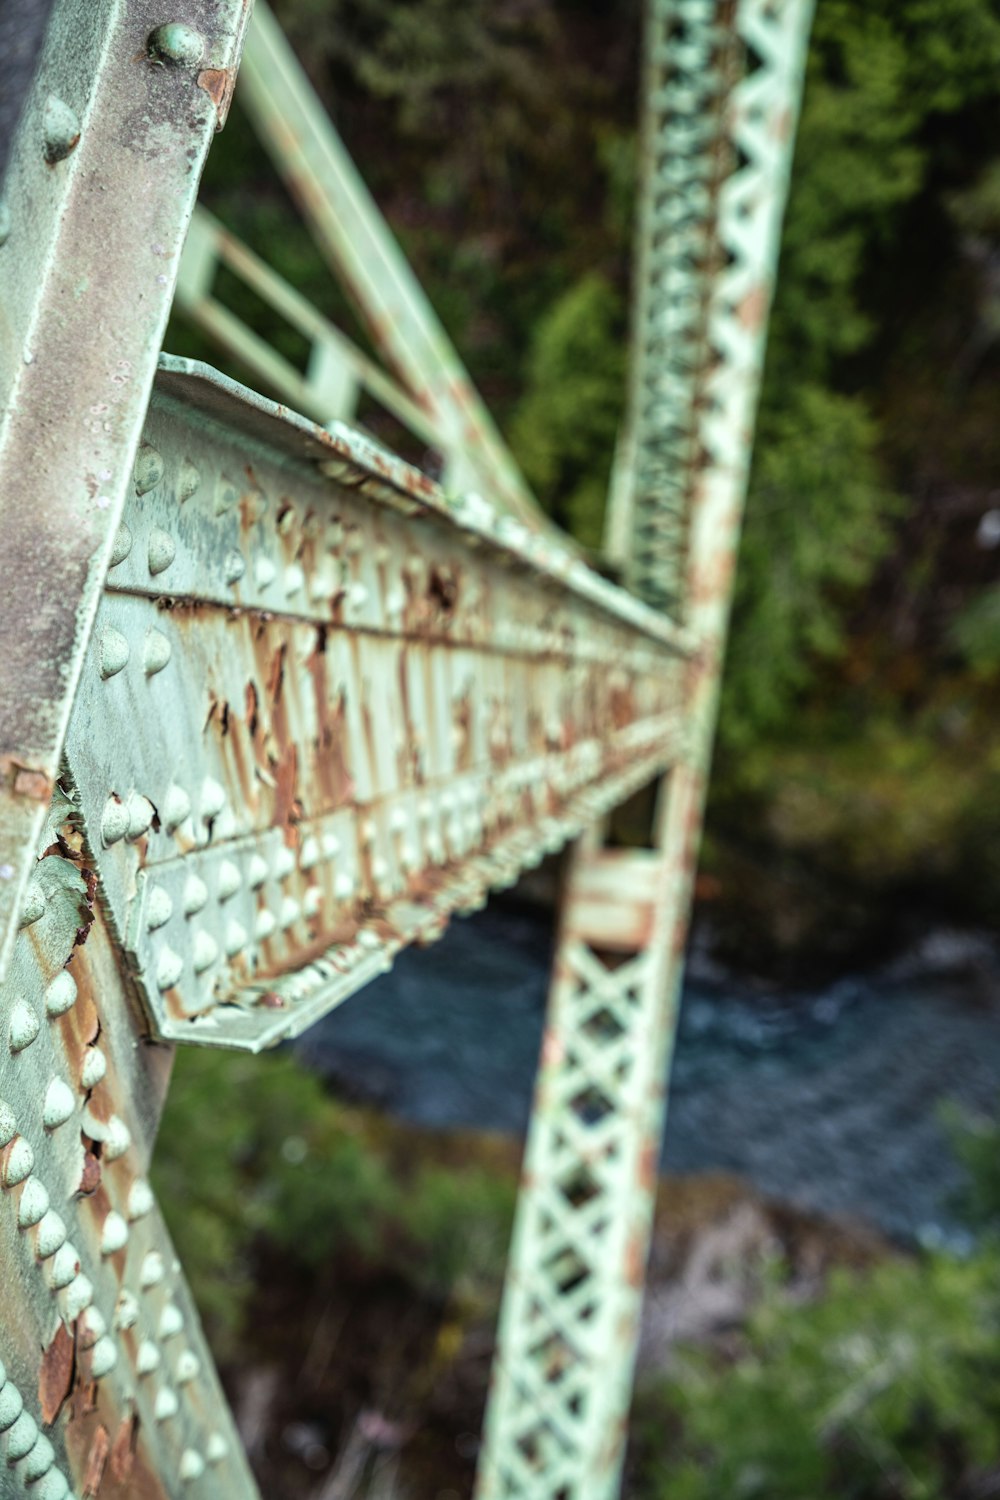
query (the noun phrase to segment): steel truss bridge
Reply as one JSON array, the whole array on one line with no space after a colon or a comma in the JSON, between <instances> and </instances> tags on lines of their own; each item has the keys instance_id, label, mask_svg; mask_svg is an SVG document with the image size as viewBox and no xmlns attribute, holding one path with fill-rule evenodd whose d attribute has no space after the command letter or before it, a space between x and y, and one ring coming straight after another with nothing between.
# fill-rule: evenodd
<instances>
[{"instance_id":1,"label":"steel truss bridge","mask_svg":"<svg viewBox=\"0 0 1000 1500\"><path fill-rule=\"evenodd\" d=\"M30 1500L129 1496L254 1497L256 1490L147 1175L176 1046L259 1049L296 1034L386 968L403 945L431 937L553 850L571 847L551 994L476 1490L477 1500L610 1500L618 1491L680 973L768 314L803 70L811 0L648 0L631 377L609 508L607 552L626 586L610 584L542 516L268 9L239 0L178 0L175 15L149 0L56 0L13 143L0 212L0 506L3 516L0 713L0 1493ZM195 202L201 164L230 104L241 54L240 93L249 115L380 354L367 356ZM215 294L224 266L305 335L312 353L304 373L283 360ZM172 301L280 400L267 399L202 365L159 352ZM367 396L441 458L439 481L367 438L353 421ZM606 813L651 782L659 789L645 849L605 847Z\"/></svg>"}]
</instances>

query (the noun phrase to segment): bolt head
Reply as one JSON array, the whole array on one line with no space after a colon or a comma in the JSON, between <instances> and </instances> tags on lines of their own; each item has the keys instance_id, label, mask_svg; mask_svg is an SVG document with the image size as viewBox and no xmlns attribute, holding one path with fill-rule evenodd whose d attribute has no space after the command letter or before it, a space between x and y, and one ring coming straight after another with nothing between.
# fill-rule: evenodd
<instances>
[{"instance_id":1,"label":"bolt head","mask_svg":"<svg viewBox=\"0 0 1000 1500\"><path fill-rule=\"evenodd\" d=\"M147 51L150 58L157 62L181 66L193 67L201 61L205 48L204 39L198 31L184 23L170 22L155 28L147 38Z\"/></svg>"}]
</instances>

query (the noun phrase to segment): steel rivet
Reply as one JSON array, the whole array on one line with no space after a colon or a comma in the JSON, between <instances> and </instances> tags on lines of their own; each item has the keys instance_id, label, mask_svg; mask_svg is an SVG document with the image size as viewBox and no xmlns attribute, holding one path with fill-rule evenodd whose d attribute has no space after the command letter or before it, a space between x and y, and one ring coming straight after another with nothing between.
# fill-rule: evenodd
<instances>
[{"instance_id":1,"label":"steel rivet","mask_svg":"<svg viewBox=\"0 0 1000 1500\"><path fill-rule=\"evenodd\" d=\"M282 845L275 858L275 875L278 880L284 880L295 869L295 858L288 846Z\"/></svg>"},{"instance_id":2,"label":"steel rivet","mask_svg":"<svg viewBox=\"0 0 1000 1500\"><path fill-rule=\"evenodd\" d=\"M73 1322L92 1302L94 1293L92 1284L87 1276L82 1273L77 1273L65 1289L64 1298L64 1315L67 1322Z\"/></svg>"},{"instance_id":3,"label":"steel rivet","mask_svg":"<svg viewBox=\"0 0 1000 1500\"><path fill-rule=\"evenodd\" d=\"M42 1117L44 1126L48 1129L53 1130L64 1124L71 1118L76 1106L76 1102L73 1092L65 1082L58 1078L53 1078L48 1086L43 1103Z\"/></svg>"},{"instance_id":4,"label":"steel rivet","mask_svg":"<svg viewBox=\"0 0 1000 1500\"><path fill-rule=\"evenodd\" d=\"M117 1362L117 1350L113 1341L110 1337L105 1336L99 1339L91 1352L91 1373L94 1379L99 1379L106 1375L113 1369Z\"/></svg>"},{"instance_id":5,"label":"steel rivet","mask_svg":"<svg viewBox=\"0 0 1000 1500\"><path fill-rule=\"evenodd\" d=\"M159 1321L158 1333L161 1340L165 1340L175 1336L181 1332L184 1326L182 1314L174 1303L169 1302L164 1305Z\"/></svg>"},{"instance_id":6,"label":"steel rivet","mask_svg":"<svg viewBox=\"0 0 1000 1500\"><path fill-rule=\"evenodd\" d=\"M12 1427L23 1411L23 1400L17 1387L12 1383L8 1381L0 1389L0 1432L5 1432Z\"/></svg>"},{"instance_id":7,"label":"steel rivet","mask_svg":"<svg viewBox=\"0 0 1000 1500\"><path fill-rule=\"evenodd\" d=\"M230 585L237 583L243 576L246 570L245 558L237 551L233 550L227 553L223 561L223 574L225 582Z\"/></svg>"},{"instance_id":8,"label":"steel rivet","mask_svg":"<svg viewBox=\"0 0 1000 1500\"><path fill-rule=\"evenodd\" d=\"M26 1411L22 1411L7 1435L7 1463L12 1465L28 1455L33 1447L39 1435L38 1427L34 1420Z\"/></svg>"},{"instance_id":9,"label":"steel rivet","mask_svg":"<svg viewBox=\"0 0 1000 1500\"><path fill-rule=\"evenodd\" d=\"M176 548L173 538L161 528L155 526L151 531L149 537L147 558L149 573L155 576L166 570L174 560Z\"/></svg>"},{"instance_id":10,"label":"steel rivet","mask_svg":"<svg viewBox=\"0 0 1000 1500\"><path fill-rule=\"evenodd\" d=\"M103 1153L106 1160L111 1161L118 1159L128 1150L131 1144L131 1135L128 1128L119 1116L113 1114L108 1120L103 1132Z\"/></svg>"},{"instance_id":11,"label":"steel rivet","mask_svg":"<svg viewBox=\"0 0 1000 1500\"><path fill-rule=\"evenodd\" d=\"M12 1008L9 1030L9 1046L12 1053L19 1052L34 1042L39 1030L39 1018L31 1006L19 997Z\"/></svg>"},{"instance_id":12,"label":"steel rivet","mask_svg":"<svg viewBox=\"0 0 1000 1500\"><path fill-rule=\"evenodd\" d=\"M90 1046L85 1054L81 1070L81 1086L86 1090L90 1090L97 1086L105 1076L107 1064L103 1052L95 1046Z\"/></svg>"},{"instance_id":13,"label":"steel rivet","mask_svg":"<svg viewBox=\"0 0 1000 1500\"><path fill-rule=\"evenodd\" d=\"M119 1295L114 1316L114 1327L120 1331L127 1331L137 1324L139 1316L139 1305L137 1299L126 1290L122 1290Z\"/></svg>"},{"instance_id":14,"label":"steel rivet","mask_svg":"<svg viewBox=\"0 0 1000 1500\"><path fill-rule=\"evenodd\" d=\"M144 646L144 667L147 675L153 675L163 670L170 660L172 649L169 639L161 632L152 626L146 631Z\"/></svg>"},{"instance_id":15,"label":"steel rivet","mask_svg":"<svg viewBox=\"0 0 1000 1500\"><path fill-rule=\"evenodd\" d=\"M42 124L45 161L52 165L66 158L75 148L80 138L81 130L79 118L70 106L53 94L49 94L44 105Z\"/></svg>"},{"instance_id":16,"label":"steel rivet","mask_svg":"<svg viewBox=\"0 0 1000 1500\"><path fill-rule=\"evenodd\" d=\"M49 1196L44 1186L36 1176L29 1176L24 1182L18 1207L18 1226L23 1229L33 1227L40 1222L50 1207Z\"/></svg>"},{"instance_id":17,"label":"steel rivet","mask_svg":"<svg viewBox=\"0 0 1000 1500\"><path fill-rule=\"evenodd\" d=\"M303 902L303 910L306 918L314 918L320 911L323 904L323 895L321 889L317 886L312 886L306 891Z\"/></svg>"},{"instance_id":18,"label":"steel rivet","mask_svg":"<svg viewBox=\"0 0 1000 1500\"><path fill-rule=\"evenodd\" d=\"M229 1449L225 1439L218 1433L212 1433L209 1438L206 1448L206 1455L209 1463L214 1464L220 1462L227 1457Z\"/></svg>"},{"instance_id":19,"label":"steel rivet","mask_svg":"<svg viewBox=\"0 0 1000 1500\"><path fill-rule=\"evenodd\" d=\"M200 472L189 459L185 459L182 463L178 476L177 493L178 502L182 503L191 497L197 490L201 482Z\"/></svg>"},{"instance_id":20,"label":"steel rivet","mask_svg":"<svg viewBox=\"0 0 1000 1500\"><path fill-rule=\"evenodd\" d=\"M349 899L353 896L355 888L353 879L345 873L341 873L336 876L334 883L334 894L336 898L341 901L345 901Z\"/></svg>"},{"instance_id":21,"label":"steel rivet","mask_svg":"<svg viewBox=\"0 0 1000 1500\"><path fill-rule=\"evenodd\" d=\"M103 1316L96 1307L91 1306L84 1312L79 1321L78 1328L78 1335L80 1346L84 1349L93 1347L106 1333L106 1324Z\"/></svg>"},{"instance_id":22,"label":"steel rivet","mask_svg":"<svg viewBox=\"0 0 1000 1500\"><path fill-rule=\"evenodd\" d=\"M79 1272L80 1262L78 1253L70 1241L66 1241L55 1252L48 1270L48 1284L52 1290L59 1291L71 1285Z\"/></svg>"},{"instance_id":23,"label":"steel rivet","mask_svg":"<svg viewBox=\"0 0 1000 1500\"><path fill-rule=\"evenodd\" d=\"M267 588L274 581L276 574L276 567L269 558L261 556L257 559L254 569L256 584L262 590Z\"/></svg>"},{"instance_id":24,"label":"steel rivet","mask_svg":"<svg viewBox=\"0 0 1000 1500\"><path fill-rule=\"evenodd\" d=\"M216 817L223 810L226 800L225 792L222 786L211 777L206 777L203 783L201 798L201 815L202 821L207 822Z\"/></svg>"},{"instance_id":25,"label":"steel rivet","mask_svg":"<svg viewBox=\"0 0 1000 1500\"><path fill-rule=\"evenodd\" d=\"M163 461L158 451L148 443L143 443L140 447L134 467L134 482L136 494L140 496L148 492L161 480L164 470Z\"/></svg>"},{"instance_id":26,"label":"steel rivet","mask_svg":"<svg viewBox=\"0 0 1000 1500\"><path fill-rule=\"evenodd\" d=\"M220 865L218 871L217 885L218 897L220 901L228 900L239 890L242 884L242 877L238 867L232 861L224 860Z\"/></svg>"},{"instance_id":27,"label":"steel rivet","mask_svg":"<svg viewBox=\"0 0 1000 1500\"><path fill-rule=\"evenodd\" d=\"M158 1349L153 1342L147 1340L142 1343L137 1351L136 1362L137 1370L141 1377L150 1374L158 1368L161 1362L161 1357Z\"/></svg>"},{"instance_id":28,"label":"steel rivet","mask_svg":"<svg viewBox=\"0 0 1000 1500\"><path fill-rule=\"evenodd\" d=\"M173 902L167 890L161 886L154 886L149 889L147 900L146 917L147 929L151 931L157 930L168 922L173 912Z\"/></svg>"},{"instance_id":29,"label":"steel rivet","mask_svg":"<svg viewBox=\"0 0 1000 1500\"><path fill-rule=\"evenodd\" d=\"M38 881L32 878L27 885L19 919L19 927L23 929L40 919L44 913L46 904L46 899L44 891Z\"/></svg>"},{"instance_id":30,"label":"steel rivet","mask_svg":"<svg viewBox=\"0 0 1000 1500\"><path fill-rule=\"evenodd\" d=\"M54 1210L50 1209L43 1217L36 1228L35 1252L37 1259L44 1261L57 1253L65 1243L67 1232L64 1222Z\"/></svg>"},{"instance_id":31,"label":"steel rivet","mask_svg":"<svg viewBox=\"0 0 1000 1500\"><path fill-rule=\"evenodd\" d=\"M208 890L204 882L196 874L191 874L185 884L183 896L185 915L190 916L196 914L204 907L208 899Z\"/></svg>"},{"instance_id":32,"label":"steel rivet","mask_svg":"<svg viewBox=\"0 0 1000 1500\"><path fill-rule=\"evenodd\" d=\"M103 812L101 824L101 834L103 843L107 846L119 841L127 833L129 816L126 806L117 796L112 796L108 801Z\"/></svg>"},{"instance_id":33,"label":"steel rivet","mask_svg":"<svg viewBox=\"0 0 1000 1500\"><path fill-rule=\"evenodd\" d=\"M110 1210L105 1218L101 1240L101 1253L105 1256L113 1254L124 1247L128 1240L129 1232L127 1223L123 1216L114 1210Z\"/></svg>"},{"instance_id":34,"label":"steel rivet","mask_svg":"<svg viewBox=\"0 0 1000 1500\"><path fill-rule=\"evenodd\" d=\"M33 1485L49 1471L56 1457L51 1442L44 1434L39 1433L29 1453L24 1461L21 1473L22 1481L27 1485Z\"/></svg>"},{"instance_id":35,"label":"steel rivet","mask_svg":"<svg viewBox=\"0 0 1000 1500\"><path fill-rule=\"evenodd\" d=\"M145 1179L137 1178L130 1189L127 1205L127 1214L130 1221L135 1222L149 1214L152 1210L155 1202L152 1190Z\"/></svg>"},{"instance_id":36,"label":"steel rivet","mask_svg":"<svg viewBox=\"0 0 1000 1500\"><path fill-rule=\"evenodd\" d=\"M201 930L195 934L192 949L192 959L194 971L199 975L210 967L217 959L219 950L218 945L213 936L209 932Z\"/></svg>"},{"instance_id":37,"label":"steel rivet","mask_svg":"<svg viewBox=\"0 0 1000 1500\"><path fill-rule=\"evenodd\" d=\"M72 1500L68 1483L63 1474L57 1469L53 1467L37 1482L33 1500Z\"/></svg>"},{"instance_id":38,"label":"steel rivet","mask_svg":"<svg viewBox=\"0 0 1000 1500\"><path fill-rule=\"evenodd\" d=\"M149 799L134 791L129 794L126 804L128 819L127 835L132 840L139 838L150 828L156 811Z\"/></svg>"},{"instance_id":39,"label":"steel rivet","mask_svg":"<svg viewBox=\"0 0 1000 1500\"><path fill-rule=\"evenodd\" d=\"M223 476L216 485L214 508L216 516L221 515L232 509L237 500L237 491L235 486Z\"/></svg>"},{"instance_id":40,"label":"steel rivet","mask_svg":"<svg viewBox=\"0 0 1000 1500\"><path fill-rule=\"evenodd\" d=\"M268 877L268 864L259 854L253 854L248 865L248 883L252 889L258 889Z\"/></svg>"},{"instance_id":41,"label":"steel rivet","mask_svg":"<svg viewBox=\"0 0 1000 1500\"><path fill-rule=\"evenodd\" d=\"M268 909L263 909L258 913L255 923L255 937L261 941L267 940L273 933L277 924L274 916Z\"/></svg>"},{"instance_id":42,"label":"steel rivet","mask_svg":"<svg viewBox=\"0 0 1000 1500\"><path fill-rule=\"evenodd\" d=\"M159 959L156 972L157 984L161 991L165 991L175 986L182 975L184 966L183 958L167 946L162 949Z\"/></svg>"},{"instance_id":43,"label":"steel rivet","mask_svg":"<svg viewBox=\"0 0 1000 1500\"><path fill-rule=\"evenodd\" d=\"M279 921L282 929L286 929L296 921L300 913L300 905L293 897L285 897L281 904Z\"/></svg>"},{"instance_id":44,"label":"steel rivet","mask_svg":"<svg viewBox=\"0 0 1000 1500\"><path fill-rule=\"evenodd\" d=\"M244 948L248 939L248 935L244 927L238 922L234 920L227 924L225 932L225 949L227 956L231 958L237 956Z\"/></svg>"},{"instance_id":45,"label":"steel rivet","mask_svg":"<svg viewBox=\"0 0 1000 1500\"><path fill-rule=\"evenodd\" d=\"M73 976L66 970L62 970L49 985L46 992L46 1009L49 1016L57 1017L66 1013L75 1003L77 996L77 986Z\"/></svg>"},{"instance_id":46,"label":"steel rivet","mask_svg":"<svg viewBox=\"0 0 1000 1500\"><path fill-rule=\"evenodd\" d=\"M194 1449L186 1449L182 1455L179 1470L179 1475L182 1482L192 1482L203 1476L205 1469L205 1464L200 1455Z\"/></svg>"},{"instance_id":47,"label":"steel rivet","mask_svg":"<svg viewBox=\"0 0 1000 1500\"><path fill-rule=\"evenodd\" d=\"M129 660L129 645L127 640L118 630L107 626L101 635L99 653L99 668L101 677L106 680L121 671Z\"/></svg>"},{"instance_id":48,"label":"steel rivet","mask_svg":"<svg viewBox=\"0 0 1000 1500\"><path fill-rule=\"evenodd\" d=\"M186 1383L195 1378L199 1374L200 1364L196 1355L190 1350L184 1350L178 1358L175 1368L175 1380L178 1385Z\"/></svg>"},{"instance_id":49,"label":"steel rivet","mask_svg":"<svg viewBox=\"0 0 1000 1500\"><path fill-rule=\"evenodd\" d=\"M144 1289L148 1289L160 1282L165 1274L165 1268L162 1255L155 1251L149 1251L143 1260L140 1272L140 1286Z\"/></svg>"},{"instance_id":50,"label":"steel rivet","mask_svg":"<svg viewBox=\"0 0 1000 1500\"><path fill-rule=\"evenodd\" d=\"M175 1394L170 1388L164 1387L158 1392L154 1406L154 1416L157 1421L168 1420L176 1415L179 1409L179 1403Z\"/></svg>"},{"instance_id":51,"label":"steel rivet","mask_svg":"<svg viewBox=\"0 0 1000 1500\"><path fill-rule=\"evenodd\" d=\"M301 590L305 581L303 569L297 564L293 563L286 568L284 576L284 586L286 595L290 597Z\"/></svg>"},{"instance_id":52,"label":"steel rivet","mask_svg":"<svg viewBox=\"0 0 1000 1500\"><path fill-rule=\"evenodd\" d=\"M6 1102L0 1099L0 1148L7 1146L17 1133L16 1118L14 1112Z\"/></svg>"},{"instance_id":53,"label":"steel rivet","mask_svg":"<svg viewBox=\"0 0 1000 1500\"><path fill-rule=\"evenodd\" d=\"M113 546L109 566L114 567L120 564L130 553L133 543L132 533L127 525L123 522L119 527Z\"/></svg>"},{"instance_id":54,"label":"steel rivet","mask_svg":"<svg viewBox=\"0 0 1000 1500\"><path fill-rule=\"evenodd\" d=\"M171 785L168 789L164 802L164 825L168 832L174 832L188 816L191 808L190 799L184 789L176 785Z\"/></svg>"}]
</instances>

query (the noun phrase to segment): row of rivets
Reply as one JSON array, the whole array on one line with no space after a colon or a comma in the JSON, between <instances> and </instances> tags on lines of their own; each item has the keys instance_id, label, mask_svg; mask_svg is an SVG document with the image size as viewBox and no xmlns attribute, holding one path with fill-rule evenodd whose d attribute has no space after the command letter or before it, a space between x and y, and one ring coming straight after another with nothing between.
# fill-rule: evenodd
<instances>
[{"instance_id":1,"label":"row of rivets","mask_svg":"<svg viewBox=\"0 0 1000 1500\"><path fill-rule=\"evenodd\" d=\"M19 1474L24 1486L30 1486L33 1500L64 1500L70 1494L69 1485L61 1471L55 1467L55 1454L50 1440L40 1431L36 1422L25 1409L22 1395L13 1382L8 1379L5 1367L0 1360L0 1433L5 1434L6 1457L9 1465L20 1464Z\"/></svg>"}]
</instances>

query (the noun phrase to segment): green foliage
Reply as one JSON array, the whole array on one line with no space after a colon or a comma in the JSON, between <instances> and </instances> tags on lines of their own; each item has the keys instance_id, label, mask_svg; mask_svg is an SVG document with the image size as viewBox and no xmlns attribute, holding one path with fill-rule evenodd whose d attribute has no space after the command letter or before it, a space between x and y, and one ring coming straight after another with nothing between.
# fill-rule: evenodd
<instances>
[{"instance_id":1,"label":"green foliage","mask_svg":"<svg viewBox=\"0 0 1000 1500\"><path fill-rule=\"evenodd\" d=\"M509 1235L514 1189L511 1178L472 1163L445 1170L434 1161L433 1143L414 1159L412 1141L386 1123L379 1126L327 1096L320 1081L284 1054L255 1057L191 1048L179 1055L158 1143L153 1176L176 1244L217 1352L232 1354L253 1285L255 1254L262 1247L281 1252L291 1272L314 1270L346 1254L361 1257L374 1268L404 1278L415 1290L434 1297L491 1295L500 1275Z\"/></svg>"},{"instance_id":2,"label":"green foliage","mask_svg":"<svg viewBox=\"0 0 1000 1500\"><path fill-rule=\"evenodd\" d=\"M599 549L611 458L622 406L625 370L623 301L606 279L592 273L562 293L539 325L532 342L524 395L514 415L510 433L513 449L541 502L585 545Z\"/></svg>"},{"instance_id":3,"label":"green foliage","mask_svg":"<svg viewBox=\"0 0 1000 1500\"><path fill-rule=\"evenodd\" d=\"M878 429L860 399L834 393L818 384L803 384L790 390L785 404L764 414L749 514L741 552L735 599L735 622L724 683L722 722L728 744L743 748L766 731L781 731L797 694L809 684L816 661L837 655L844 647L845 599L866 583L889 542L888 520L899 505L887 490L875 450Z\"/></svg>"},{"instance_id":4,"label":"green foliage","mask_svg":"<svg viewBox=\"0 0 1000 1500\"><path fill-rule=\"evenodd\" d=\"M749 1321L744 1352L732 1365L703 1353L689 1355L678 1378L642 1396L639 1412L640 1472L633 1500L713 1500L721 1494L747 1500L931 1500L990 1493L984 1485L1000 1458L1000 1274L1000 1254L989 1248L966 1260L943 1257L887 1261L865 1277L837 1273L820 1301L808 1306L788 1305L775 1286Z\"/></svg>"},{"instance_id":5,"label":"green foliage","mask_svg":"<svg viewBox=\"0 0 1000 1500\"><path fill-rule=\"evenodd\" d=\"M1000 68L1000 18L985 0L898 0L876 7L859 0L821 0L816 15L770 338L721 721L723 742L741 750L760 737L796 734L794 712L822 666L847 650L855 604L893 539L894 523L905 511L887 470L885 438L875 408L883 370L878 342L896 288L884 279L891 265L896 282L918 202L922 222L936 224L945 216L939 183L967 171L968 151L958 152L940 117L972 108L983 95L997 99Z\"/></svg>"},{"instance_id":6,"label":"green foliage","mask_svg":"<svg viewBox=\"0 0 1000 1500\"><path fill-rule=\"evenodd\" d=\"M950 632L952 643L972 670L981 676L993 676L1000 672L1000 585L993 585L974 596L953 619Z\"/></svg>"}]
</instances>

